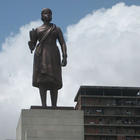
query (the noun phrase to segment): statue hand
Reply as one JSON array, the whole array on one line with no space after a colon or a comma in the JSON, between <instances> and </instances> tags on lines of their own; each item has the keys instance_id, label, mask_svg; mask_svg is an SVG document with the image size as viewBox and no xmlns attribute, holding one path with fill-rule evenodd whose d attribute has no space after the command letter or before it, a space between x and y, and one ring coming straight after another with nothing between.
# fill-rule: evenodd
<instances>
[{"instance_id":1,"label":"statue hand","mask_svg":"<svg viewBox=\"0 0 140 140\"><path fill-rule=\"evenodd\" d=\"M32 50L33 51L35 47L34 48L34 43L31 41L29 41L28 44L32 54Z\"/></svg>"},{"instance_id":2,"label":"statue hand","mask_svg":"<svg viewBox=\"0 0 140 140\"><path fill-rule=\"evenodd\" d=\"M65 57L63 57L62 61L61 66L66 66L67 64L67 58Z\"/></svg>"}]
</instances>

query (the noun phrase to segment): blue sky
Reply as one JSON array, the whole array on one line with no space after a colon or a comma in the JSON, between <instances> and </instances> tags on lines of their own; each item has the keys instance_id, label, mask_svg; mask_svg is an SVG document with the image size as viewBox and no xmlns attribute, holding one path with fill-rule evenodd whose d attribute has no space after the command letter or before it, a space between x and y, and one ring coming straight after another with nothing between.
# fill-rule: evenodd
<instances>
[{"instance_id":1,"label":"blue sky","mask_svg":"<svg viewBox=\"0 0 140 140\"><path fill-rule=\"evenodd\" d=\"M66 67L62 69L64 87L59 92L58 105L63 106L74 106L74 98L81 84L82 85L113 86L135 86L140 87L140 35L140 0L48 0L1 0L0 7L0 49L3 42L3 49L0 50L0 105L1 109L0 130L0 139L3 140L12 138L15 139L15 132L21 109L26 108L30 108L31 105L40 105L40 101L38 89L32 87L32 78L33 54L31 54L28 46L29 36L29 30L40 25L40 13L42 8L51 8L53 12L53 20L52 22L61 27L65 35L68 53L68 63ZM47 98L49 104L51 98ZM10 36L11 32L15 35ZM104 8L104 10L100 9Z\"/></svg>"},{"instance_id":2,"label":"blue sky","mask_svg":"<svg viewBox=\"0 0 140 140\"><path fill-rule=\"evenodd\" d=\"M53 22L60 26L62 28L63 32L65 32L68 25L77 23L80 19L89 13L90 13L94 10L102 8L109 8L116 4L117 3L121 2L125 2L126 5L140 5L140 0L1 0L0 9L0 15L1 21L0 19L1 24L0 29L0 45L10 33L17 33L19 29L22 25L28 24L30 21L34 21L35 20L40 19L40 13L41 9L47 7L52 9L53 13Z\"/></svg>"}]
</instances>

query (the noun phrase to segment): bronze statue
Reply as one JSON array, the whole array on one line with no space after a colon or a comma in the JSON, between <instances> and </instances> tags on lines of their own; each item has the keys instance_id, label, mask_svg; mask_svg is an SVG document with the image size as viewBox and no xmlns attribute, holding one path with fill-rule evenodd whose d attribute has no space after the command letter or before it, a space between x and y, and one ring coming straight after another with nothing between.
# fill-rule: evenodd
<instances>
[{"instance_id":1,"label":"bronze statue","mask_svg":"<svg viewBox=\"0 0 140 140\"><path fill-rule=\"evenodd\" d=\"M65 43L61 29L54 24L50 23L52 19L52 13L51 9L46 8L42 10L41 14L41 18L44 24L34 30L33 28L31 32L30 30L30 40L28 43L31 53L35 49L34 57L33 72L33 86L39 88L40 95L42 104L42 107L46 107L46 96L47 90L50 90L51 99L52 107L56 107L57 103L58 90L62 88L62 83L61 66L66 66L67 62L67 58L66 43ZM59 42L61 47L62 55L62 63L61 60L60 53L56 43L57 39ZM38 45L36 47L37 41L39 41Z\"/></svg>"}]
</instances>

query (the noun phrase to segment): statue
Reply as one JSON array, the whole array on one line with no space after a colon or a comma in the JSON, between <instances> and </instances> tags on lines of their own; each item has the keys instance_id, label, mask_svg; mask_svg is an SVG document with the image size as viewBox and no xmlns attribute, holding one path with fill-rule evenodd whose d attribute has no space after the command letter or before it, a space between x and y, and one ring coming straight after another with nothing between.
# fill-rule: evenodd
<instances>
[{"instance_id":1,"label":"statue","mask_svg":"<svg viewBox=\"0 0 140 140\"><path fill-rule=\"evenodd\" d=\"M61 66L66 66L67 62L67 58L66 43L65 43L61 29L54 24L50 23L52 19L52 13L51 9L45 8L44 8L41 13L41 18L44 24L34 30L33 28L31 32L30 30L30 40L28 43L31 53L35 49L34 57L33 72L33 86L39 88L40 98L41 96L42 107L46 107L46 96L48 89L50 92L52 107L56 107L57 106L57 102L58 90L62 88L62 83ZM61 60L60 53L56 43L57 39L59 42L61 47L62 55L62 63ZM38 45L37 41L39 41Z\"/></svg>"}]
</instances>

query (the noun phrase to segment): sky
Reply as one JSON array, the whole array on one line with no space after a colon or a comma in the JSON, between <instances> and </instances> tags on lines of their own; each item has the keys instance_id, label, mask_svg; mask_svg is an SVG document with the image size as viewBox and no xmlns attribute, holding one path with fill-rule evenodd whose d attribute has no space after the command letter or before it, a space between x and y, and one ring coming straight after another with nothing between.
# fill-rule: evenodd
<instances>
[{"instance_id":1,"label":"sky","mask_svg":"<svg viewBox=\"0 0 140 140\"><path fill-rule=\"evenodd\" d=\"M54 0L49 1L47 0L34 1L32 0L28 1L26 0L22 1L18 0L1 0L0 11L1 22L0 31L0 101L0 140L11 139L15 139L17 123L20 115L21 109L29 109L31 105L41 105L38 89L32 87L32 76L33 54L31 54L27 43L29 39L29 31L33 28L35 28L41 25L40 14L42 8L51 8L53 13L53 18L52 22L54 23L62 29L67 46L68 54L68 63L66 67L62 69L64 87L59 91L58 106L75 106L74 98L78 90L81 85L112 86L135 86L140 87L140 62L139 64L140 56L139 54L140 50L140 0L73 0L69 1L63 0L58 1ZM48 104L50 105L49 93L48 95Z\"/></svg>"}]
</instances>

